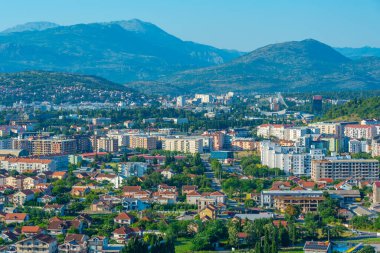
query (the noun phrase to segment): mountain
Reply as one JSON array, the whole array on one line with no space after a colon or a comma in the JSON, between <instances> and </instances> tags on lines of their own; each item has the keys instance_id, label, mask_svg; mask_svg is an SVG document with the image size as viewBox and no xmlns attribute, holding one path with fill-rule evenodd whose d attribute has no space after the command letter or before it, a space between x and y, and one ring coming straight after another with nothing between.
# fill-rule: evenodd
<instances>
[{"instance_id":1,"label":"mountain","mask_svg":"<svg viewBox=\"0 0 380 253\"><path fill-rule=\"evenodd\" d=\"M43 21L39 22L31 22L20 25L17 25L13 27L7 29L1 32L4 33L24 32L26 31L40 31L45 30L51 28L57 27L60 25L50 22L46 22Z\"/></svg>"},{"instance_id":2,"label":"mountain","mask_svg":"<svg viewBox=\"0 0 380 253\"><path fill-rule=\"evenodd\" d=\"M356 60L349 59L327 45L315 40L308 39L301 41L295 41L269 45L255 50L228 63L216 66L179 72L159 79L155 82L138 82L126 84L130 87L134 87L143 92L181 94L203 92L215 92L219 93L223 91L262 92L285 91L325 91L333 89L380 89L380 59L375 57L363 58Z\"/></svg>"},{"instance_id":3,"label":"mountain","mask_svg":"<svg viewBox=\"0 0 380 253\"><path fill-rule=\"evenodd\" d=\"M138 97L139 93L129 88L120 85L99 77L94 76L80 75L65 73L34 71L26 71L28 72L6 73L0 73L0 98L1 104L10 105L15 102L22 101L29 103L47 101L57 103L55 104L70 102L70 103L91 102L124 101L128 100L128 97Z\"/></svg>"},{"instance_id":4,"label":"mountain","mask_svg":"<svg viewBox=\"0 0 380 253\"><path fill-rule=\"evenodd\" d=\"M134 19L134 20L103 23L81 24L69 26L58 26L47 29L42 29L43 26L33 29L23 27L0 33L0 72L13 72L27 70L39 70L69 72L100 76L116 82L126 82L140 80L153 80L161 76L184 70L221 64L225 63L241 55L241 52L217 49L213 47L182 40L167 33L153 24Z\"/></svg>"},{"instance_id":5,"label":"mountain","mask_svg":"<svg viewBox=\"0 0 380 253\"><path fill-rule=\"evenodd\" d=\"M335 48L335 50L336 50L347 57L354 59L358 59L364 57L380 57L380 48L369 47L353 48L348 47L344 47L342 48Z\"/></svg>"}]
</instances>

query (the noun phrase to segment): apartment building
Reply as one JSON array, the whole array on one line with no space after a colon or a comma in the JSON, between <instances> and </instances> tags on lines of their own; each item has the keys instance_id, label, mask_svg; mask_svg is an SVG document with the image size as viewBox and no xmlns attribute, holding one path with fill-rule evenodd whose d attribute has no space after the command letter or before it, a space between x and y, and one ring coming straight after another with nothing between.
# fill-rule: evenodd
<instances>
[{"instance_id":1,"label":"apartment building","mask_svg":"<svg viewBox=\"0 0 380 253\"><path fill-rule=\"evenodd\" d=\"M214 132L205 132L201 135L204 136L206 136L211 138L212 142L212 150L222 150L224 147L225 137L225 133L220 131L216 131Z\"/></svg>"},{"instance_id":2,"label":"apartment building","mask_svg":"<svg viewBox=\"0 0 380 253\"><path fill-rule=\"evenodd\" d=\"M312 161L311 177L314 181L318 181L322 178L330 178L334 180L345 180L349 178L360 180L365 180L373 182L379 179L379 161L372 159L358 159L334 160L330 159L330 160L324 159L326 160L316 160Z\"/></svg>"},{"instance_id":3,"label":"apartment building","mask_svg":"<svg viewBox=\"0 0 380 253\"><path fill-rule=\"evenodd\" d=\"M203 142L202 138L192 137L182 137L176 138L172 137L174 138L167 138L163 140L162 145L162 149L164 150L173 151L177 151L185 153L193 153L191 154L199 153L203 153Z\"/></svg>"},{"instance_id":4,"label":"apartment building","mask_svg":"<svg viewBox=\"0 0 380 253\"><path fill-rule=\"evenodd\" d=\"M285 133L285 129L290 126L278 124L263 124L257 127L257 136L261 137L266 138L274 137L278 139L284 139Z\"/></svg>"},{"instance_id":5,"label":"apartment building","mask_svg":"<svg viewBox=\"0 0 380 253\"><path fill-rule=\"evenodd\" d=\"M91 140L92 150L98 152L117 152L118 150L118 139L106 137L102 137L94 136L89 140Z\"/></svg>"},{"instance_id":6,"label":"apartment building","mask_svg":"<svg viewBox=\"0 0 380 253\"><path fill-rule=\"evenodd\" d=\"M262 191L260 201L261 199L261 206L271 208L277 206L281 211L285 204L286 203L290 203L292 202L300 204L305 204L304 208L307 208L304 210L310 209L316 203L310 203L310 200L314 198L317 199L323 197L323 191L305 190L274 190L272 191L268 190L266 191Z\"/></svg>"},{"instance_id":7,"label":"apartment building","mask_svg":"<svg viewBox=\"0 0 380 253\"><path fill-rule=\"evenodd\" d=\"M302 213L317 212L319 203L320 203L324 200L323 196L318 197L296 196L277 196L275 197L274 198L274 208L282 212L285 212L286 207L290 205L291 206L299 206Z\"/></svg>"},{"instance_id":8,"label":"apartment building","mask_svg":"<svg viewBox=\"0 0 380 253\"><path fill-rule=\"evenodd\" d=\"M319 122L315 123L309 124L309 126L315 127L319 129L321 134L326 134L330 135L341 136L343 133L343 129L341 124L340 123L330 122Z\"/></svg>"},{"instance_id":9,"label":"apartment building","mask_svg":"<svg viewBox=\"0 0 380 253\"><path fill-rule=\"evenodd\" d=\"M1 168L8 170L8 171L15 170L20 173L35 171L39 173L47 171L55 171L56 169L56 164L53 160L47 159L22 158L5 158L4 160L0 161Z\"/></svg>"},{"instance_id":10,"label":"apartment building","mask_svg":"<svg viewBox=\"0 0 380 253\"><path fill-rule=\"evenodd\" d=\"M140 148L151 150L156 149L157 147L157 143L158 139L156 136L142 135L130 135L129 140L129 148L133 149Z\"/></svg>"},{"instance_id":11,"label":"apartment building","mask_svg":"<svg viewBox=\"0 0 380 253\"><path fill-rule=\"evenodd\" d=\"M12 139L12 149L23 149L28 151L30 155L39 155L62 154L74 154L77 150L77 143L75 139L47 138L49 139L41 138L35 138L34 137L27 139L22 139L18 138L16 139Z\"/></svg>"},{"instance_id":12,"label":"apartment building","mask_svg":"<svg viewBox=\"0 0 380 253\"><path fill-rule=\"evenodd\" d=\"M268 141L264 141L260 143L260 148L261 160L262 164L267 166L270 168L278 168L282 170L287 174L302 175L310 175L311 169L311 161L317 159L323 159L325 156L324 150L312 148L308 150L304 147L294 146L290 147L286 146L281 146L275 143Z\"/></svg>"},{"instance_id":13,"label":"apartment building","mask_svg":"<svg viewBox=\"0 0 380 253\"><path fill-rule=\"evenodd\" d=\"M232 140L231 145L232 149L236 151L240 151L244 150L251 151L256 150L258 149L260 145L259 142L254 141L254 139L250 138L236 138Z\"/></svg>"},{"instance_id":14,"label":"apartment building","mask_svg":"<svg viewBox=\"0 0 380 253\"><path fill-rule=\"evenodd\" d=\"M344 135L347 137L355 139L372 139L376 134L376 129L374 125L346 125L344 129Z\"/></svg>"}]
</instances>

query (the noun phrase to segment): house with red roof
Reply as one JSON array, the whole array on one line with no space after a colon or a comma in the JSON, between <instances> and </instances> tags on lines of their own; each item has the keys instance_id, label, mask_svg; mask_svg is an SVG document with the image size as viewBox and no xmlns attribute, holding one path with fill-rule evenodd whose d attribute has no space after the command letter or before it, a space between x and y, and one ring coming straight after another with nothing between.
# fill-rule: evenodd
<instances>
[{"instance_id":1,"label":"house with red roof","mask_svg":"<svg viewBox=\"0 0 380 253\"><path fill-rule=\"evenodd\" d=\"M114 222L118 224L127 225L131 225L134 221L134 217L131 215L127 213L123 212L121 213L120 213L114 218Z\"/></svg>"}]
</instances>

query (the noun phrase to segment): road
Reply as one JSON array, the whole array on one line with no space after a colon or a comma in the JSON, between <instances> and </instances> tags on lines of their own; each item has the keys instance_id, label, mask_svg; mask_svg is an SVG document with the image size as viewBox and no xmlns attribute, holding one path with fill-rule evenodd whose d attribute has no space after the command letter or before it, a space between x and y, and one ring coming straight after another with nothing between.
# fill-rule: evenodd
<instances>
[{"instance_id":1,"label":"road","mask_svg":"<svg viewBox=\"0 0 380 253\"><path fill-rule=\"evenodd\" d=\"M206 169L206 172L204 173L206 177L212 180L211 185L213 189L217 191L221 191L222 187L221 186L220 180L215 177L215 174L211 169L210 163L206 160L202 160L204 165Z\"/></svg>"}]
</instances>

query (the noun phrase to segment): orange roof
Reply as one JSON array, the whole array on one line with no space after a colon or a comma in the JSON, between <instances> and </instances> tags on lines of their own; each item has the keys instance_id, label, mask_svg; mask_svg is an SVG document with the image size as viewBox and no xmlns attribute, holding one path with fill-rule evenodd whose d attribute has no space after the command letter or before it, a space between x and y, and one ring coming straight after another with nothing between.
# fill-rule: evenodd
<instances>
[{"instance_id":1,"label":"orange roof","mask_svg":"<svg viewBox=\"0 0 380 253\"><path fill-rule=\"evenodd\" d=\"M39 226L23 226L21 230L23 234L24 233L39 233L41 230Z\"/></svg>"},{"instance_id":2,"label":"orange roof","mask_svg":"<svg viewBox=\"0 0 380 253\"><path fill-rule=\"evenodd\" d=\"M117 220L132 220L133 218L132 216L126 213L123 212L121 213L116 217L114 218Z\"/></svg>"},{"instance_id":3,"label":"orange roof","mask_svg":"<svg viewBox=\"0 0 380 253\"><path fill-rule=\"evenodd\" d=\"M17 221L22 220L22 221L26 219L27 215L27 213L7 213L5 217L5 220L13 220Z\"/></svg>"},{"instance_id":4,"label":"orange roof","mask_svg":"<svg viewBox=\"0 0 380 253\"><path fill-rule=\"evenodd\" d=\"M57 172L53 172L52 176L54 177L55 176L62 176L66 175L66 172L64 171L55 171Z\"/></svg>"}]
</instances>

